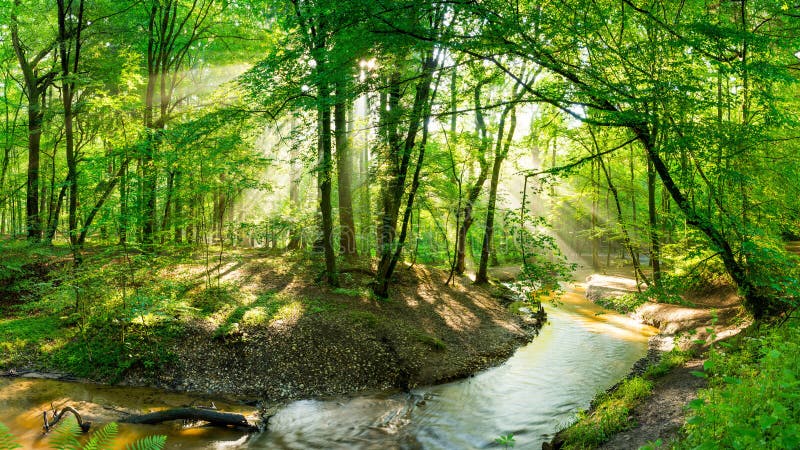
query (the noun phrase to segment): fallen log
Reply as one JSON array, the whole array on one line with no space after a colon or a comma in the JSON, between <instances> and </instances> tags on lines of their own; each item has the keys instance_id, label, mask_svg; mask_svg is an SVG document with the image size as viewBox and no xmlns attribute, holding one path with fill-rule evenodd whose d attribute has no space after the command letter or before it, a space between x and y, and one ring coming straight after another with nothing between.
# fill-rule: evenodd
<instances>
[{"instance_id":1,"label":"fallen log","mask_svg":"<svg viewBox=\"0 0 800 450\"><path fill-rule=\"evenodd\" d=\"M48 420L46 411L42 411L43 417L43 428L45 434L49 432L62 418L68 412L73 414L82 432L86 434L91 426L91 422L85 421L82 418L79 412L71 406L65 406L58 414L53 406L52 419Z\"/></svg>"},{"instance_id":2,"label":"fallen log","mask_svg":"<svg viewBox=\"0 0 800 450\"><path fill-rule=\"evenodd\" d=\"M124 418L120 420L121 423L142 424L158 424L166 421L179 420L185 420L204 421L216 426L231 426L250 430L257 431L257 427L249 423L243 415L234 413L225 413L210 409L185 407L183 408L176 408L140 415L135 415Z\"/></svg>"}]
</instances>

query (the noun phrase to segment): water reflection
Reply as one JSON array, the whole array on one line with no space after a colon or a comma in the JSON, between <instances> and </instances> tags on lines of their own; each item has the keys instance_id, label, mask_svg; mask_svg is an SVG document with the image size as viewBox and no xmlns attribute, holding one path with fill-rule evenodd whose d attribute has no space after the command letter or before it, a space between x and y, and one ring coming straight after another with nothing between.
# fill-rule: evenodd
<instances>
[{"instance_id":1,"label":"water reflection","mask_svg":"<svg viewBox=\"0 0 800 450\"><path fill-rule=\"evenodd\" d=\"M490 447L500 434L514 433L517 448L538 448L559 426L573 419L576 409L585 407L596 392L608 387L626 374L634 362L645 354L647 338L655 333L654 329L640 325L622 316L605 311L584 299L578 291L565 295L558 307L548 306L549 323L532 343L520 349L504 364L467 379L447 384L417 389L410 393L375 395L328 401L305 400L291 403L270 420L270 432L247 436L232 431L209 429L183 429L173 426L122 427L122 436L130 439L141 434L169 434L168 448L340 449L461 449ZM134 409L177 406L191 402L190 397L144 389L117 388L36 380L0 380L0 422L6 423L17 436L22 436L26 447L38 448L35 439L41 424L40 411L52 402L83 402L81 406L100 419L114 416L102 407L121 405Z\"/></svg>"}]
</instances>

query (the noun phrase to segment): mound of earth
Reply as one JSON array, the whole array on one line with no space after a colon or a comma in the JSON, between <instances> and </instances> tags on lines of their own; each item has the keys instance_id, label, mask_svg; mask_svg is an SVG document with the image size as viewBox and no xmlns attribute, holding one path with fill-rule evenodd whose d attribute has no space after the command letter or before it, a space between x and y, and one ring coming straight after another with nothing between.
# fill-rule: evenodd
<instances>
[{"instance_id":1,"label":"mound of earth","mask_svg":"<svg viewBox=\"0 0 800 450\"><path fill-rule=\"evenodd\" d=\"M294 309L267 323L249 324L244 320L230 324L221 334L219 321L197 319L188 323L185 337L171 349L178 357L153 380L140 373L129 374L126 383L147 384L187 391L233 394L275 401L293 398L321 397L437 383L464 377L501 362L534 336L538 326L535 320L526 320L510 313L498 299L497 288L475 286L465 277L445 286L447 274L440 270L416 266L399 268L388 300L371 298L366 287L371 279L366 270L354 270L346 274L344 288L332 289L315 281L313 272L300 264L286 270L284 261L276 257L252 258L225 271L228 282L233 280L244 290L275 293L286 299L298 299Z\"/></svg>"}]
</instances>

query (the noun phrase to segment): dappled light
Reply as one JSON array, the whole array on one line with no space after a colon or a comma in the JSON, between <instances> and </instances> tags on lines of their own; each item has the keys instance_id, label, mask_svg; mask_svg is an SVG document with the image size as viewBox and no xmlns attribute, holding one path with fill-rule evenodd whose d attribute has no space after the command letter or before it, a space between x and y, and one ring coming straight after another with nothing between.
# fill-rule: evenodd
<instances>
[{"instance_id":1,"label":"dappled light","mask_svg":"<svg viewBox=\"0 0 800 450\"><path fill-rule=\"evenodd\" d=\"M0 448L86 447L185 448L676 448L800 448L794 355L800 344L800 97L800 20L796 4L781 0L647 2L642 0L480 1L398 0L4 0L0 8Z\"/></svg>"}]
</instances>

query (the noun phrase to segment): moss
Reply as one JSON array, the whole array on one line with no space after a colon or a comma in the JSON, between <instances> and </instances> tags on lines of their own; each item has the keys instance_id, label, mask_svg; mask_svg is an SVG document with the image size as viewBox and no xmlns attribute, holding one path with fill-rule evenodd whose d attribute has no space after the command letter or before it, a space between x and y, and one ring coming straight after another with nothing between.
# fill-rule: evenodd
<instances>
[{"instance_id":1,"label":"moss","mask_svg":"<svg viewBox=\"0 0 800 450\"><path fill-rule=\"evenodd\" d=\"M371 312L359 310L351 310L347 312L348 317L353 321L364 325L370 328L378 328L380 324L380 318Z\"/></svg>"},{"instance_id":2,"label":"moss","mask_svg":"<svg viewBox=\"0 0 800 450\"><path fill-rule=\"evenodd\" d=\"M432 349L438 351L443 351L447 349L447 344L439 338L418 330L413 333L413 337L419 342L424 344L428 346Z\"/></svg>"}]
</instances>

